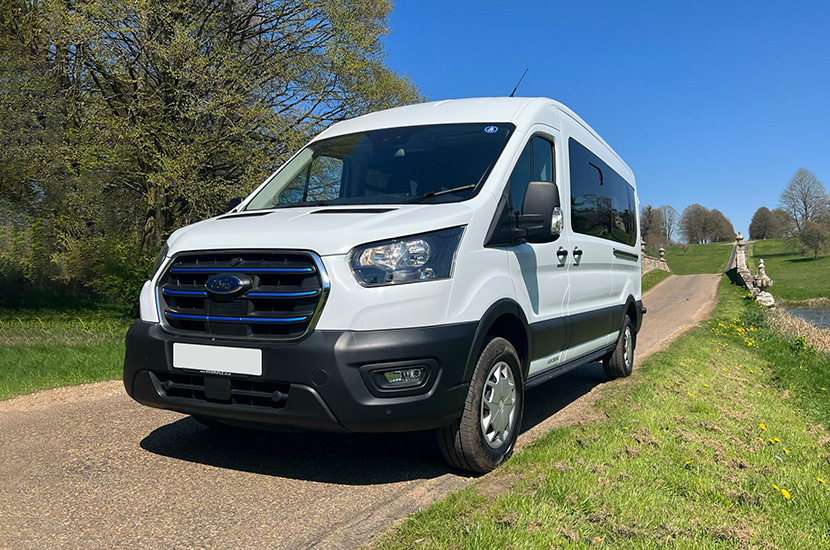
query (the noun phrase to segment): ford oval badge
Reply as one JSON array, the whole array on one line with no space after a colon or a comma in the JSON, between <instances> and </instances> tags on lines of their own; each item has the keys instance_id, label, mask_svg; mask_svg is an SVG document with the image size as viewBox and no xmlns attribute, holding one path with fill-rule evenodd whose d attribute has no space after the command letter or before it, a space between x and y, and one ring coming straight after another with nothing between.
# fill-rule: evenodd
<instances>
[{"instance_id":1,"label":"ford oval badge","mask_svg":"<svg viewBox=\"0 0 830 550\"><path fill-rule=\"evenodd\" d=\"M245 286L245 281L239 277L232 275L218 275L208 279L205 285L207 290L211 293L219 295L228 295L236 293Z\"/></svg>"}]
</instances>

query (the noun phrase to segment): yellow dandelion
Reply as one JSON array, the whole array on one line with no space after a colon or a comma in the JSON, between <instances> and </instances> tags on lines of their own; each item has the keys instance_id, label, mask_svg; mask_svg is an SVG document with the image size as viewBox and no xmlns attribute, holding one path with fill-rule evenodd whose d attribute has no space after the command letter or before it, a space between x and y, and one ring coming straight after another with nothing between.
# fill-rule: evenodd
<instances>
[{"instance_id":1,"label":"yellow dandelion","mask_svg":"<svg viewBox=\"0 0 830 550\"><path fill-rule=\"evenodd\" d=\"M780 439L776 437L775 439L774 437L774 441L776 442L779 442L780 444L781 440Z\"/></svg>"},{"instance_id":2,"label":"yellow dandelion","mask_svg":"<svg viewBox=\"0 0 830 550\"><path fill-rule=\"evenodd\" d=\"M689 465L693 463L693 460L689 460L684 463L687 465Z\"/></svg>"},{"instance_id":3,"label":"yellow dandelion","mask_svg":"<svg viewBox=\"0 0 830 550\"><path fill-rule=\"evenodd\" d=\"M768 441L773 444L775 444L775 441L773 439L769 438Z\"/></svg>"},{"instance_id":4,"label":"yellow dandelion","mask_svg":"<svg viewBox=\"0 0 830 550\"><path fill-rule=\"evenodd\" d=\"M821 484L825 484L825 480L821 478L817 478L818 480Z\"/></svg>"},{"instance_id":5,"label":"yellow dandelion","mask_svg":"<svg viewBox=\"0 0 830 550\"><path fill-rule=\"evenodd\" d=\"M629 429L626 425L625 427L624 425L623 430L629 430Z\"/></svg>"},{"instance_id":6,"label":"yellow dandelion","mask_svg":"<svg viewBox=\"0 0 830 550\"><path fill-rule=\"evenodd\" d=\"M725 368L721 369L725 372L727 372L729 371Z\"/></svg>"},{"instance_id":7,"label":"yellow dandelion","mask_svg":"<svg viewBox=\"0 0 830 550\"><path fill-rule=\"evenodd\" d=\"M754 373L754 370L750 369L749 371L750 373Z\"/></svg>"},{"instance_id":8,"label":"yellow dandelion","mask_svg":"<svg viewBox=\"0 0 830 550\"><path fill-rule=\"evenodd\" d=\"M692 396L692 393L687 391L687 394L690 396Z\"/></svg>"},{"instance_id":9,"label":"yellow dandelion","mask_svg":"<svg viewBox=\"0 0 830 550\"><path fill-rule=\"evenodd\" d=\"M783 447L784 452L787 454L789 454L789 450L785 447Z\"/></svg>"},{"instance_id":10,"label":"yellow dandelion","mask_svg":"<svg viewBox=\"0 0 830 550\"><path fill-rule=\"evenodd\" d=\"M765 423L760 423L759 426L762 430L766 430L767 429Z\"/></svg>"},{"instance_id":11,"label":"yellow dandelion","mask_svg":"<svg viewBox=\"0 0 830 550\"><path fill-rule=\"evenodd\" d=\"M708 384L704 384L703 386L708 388L710 386Z\"/></svg>"},{"instance_id":12,"label":"yellow dandelion","mask_svg":"<svg viewBox=\"0 0 830 550\"><path fill-rule=\"evenodd\" d=\"M826 388L824 387L821 388L822 391L826 391Z\"/></svg>"},{"instance_id":13,"label":"yellow dandelion","mask_svg":"<svg viewBox=\"0 0 830 550\"><path fill-rule=\"evenodd\" d=\"M777 485L773 484L773 486L775 489L780 491L780 489Z\"/></svg>"},{"instance_id":14,"label":"yellow dandelion","mask_svg":"<svg viewBox=\"0 0 830 550\"><path fill-rule=\"evenodd\" d=\"M757 393L758 395L762 395L762 394L759 390Z\"/></svg>"},{"instance_id":15,"label":"yellow dandelion","mask_svg":"<svg viewBox=\"0 0 830 550\"><path fill-rule=\"evenodd\" d=\"M785 489L781 489L781 492L785 499L791 499L791 496L789 492Z\"/></svg>"}]
</instances>

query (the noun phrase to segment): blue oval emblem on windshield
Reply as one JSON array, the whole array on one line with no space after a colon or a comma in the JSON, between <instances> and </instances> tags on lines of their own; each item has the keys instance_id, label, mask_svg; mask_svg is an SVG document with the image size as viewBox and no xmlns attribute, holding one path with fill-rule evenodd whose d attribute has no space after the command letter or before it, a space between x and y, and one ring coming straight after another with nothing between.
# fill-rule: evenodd
<instances>
[{"instance_id":1,"label":"blue oval emblem on windshield","mask_svg":"<svg viewBox=\"0 0 830 550\"><path fill-rule=\"evenodd\" d=\"M229 275L219 275L209 278L205 285L207 290L212 293L221 295L232 294L240 290L244 285L244 281L237 276Z\"/></svg>"},{"instance_id":2,"label":"blue oval emblem on windshield","mask_svg":"<svg viewBox=\"0 0 830 550\"><path fill-rule=\"evenodd\" d=\"M497 126L488 126L484 128L484 133L493 134L493 133L497 133L499 131L499 127Z\"/></svg>"}]
</instances>

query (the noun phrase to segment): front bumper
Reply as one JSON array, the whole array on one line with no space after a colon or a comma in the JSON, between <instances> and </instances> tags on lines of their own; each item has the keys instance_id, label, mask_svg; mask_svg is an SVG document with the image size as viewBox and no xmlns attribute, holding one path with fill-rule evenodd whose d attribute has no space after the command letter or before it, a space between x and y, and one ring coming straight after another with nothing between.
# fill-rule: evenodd
<instances>
[{"instance_id":1,"label":"front bumper","mask_svg":"<svg viewBox=\"0 0 830 550\"><path fill-rule=\"evenodd\" d=\"M302 340L291 342L259 342L181 337L164 332L157 323L136 321L128 331L123 380L128 395L144 405L223 420L233 424L270 424L326 431L385 432L429 429L449 424L461 414L469 382L463 379L476 329L475 323L419 328L360 332L348 331L314 331ZM173 368L173 342L262 349L262 376L223 375ZM377 387L373 370L424 366L429 374L419 387L393 390Z\"/></svg>"}]
</instances>

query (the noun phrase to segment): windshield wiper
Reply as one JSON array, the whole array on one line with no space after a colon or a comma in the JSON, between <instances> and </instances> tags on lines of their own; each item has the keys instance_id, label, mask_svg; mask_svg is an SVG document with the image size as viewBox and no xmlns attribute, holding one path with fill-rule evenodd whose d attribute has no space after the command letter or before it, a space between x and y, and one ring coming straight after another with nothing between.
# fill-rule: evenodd
<instances>
[{"instance_id":1,"label":"windshield wiper","mask_svg":"<svg viewBox=\"0 0 830 550\"><path fill-rule=\"evenodd\" d=\"M429 192L423 195L417 196L403 202L402 204L420 202L427 199L438 196L468 190L475 189L477 186L477 184L468 184L470 185L461 186L457 187L433 192Z\"/></svg>"}]
</instances>

